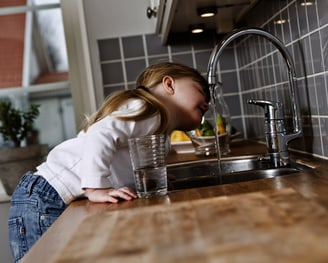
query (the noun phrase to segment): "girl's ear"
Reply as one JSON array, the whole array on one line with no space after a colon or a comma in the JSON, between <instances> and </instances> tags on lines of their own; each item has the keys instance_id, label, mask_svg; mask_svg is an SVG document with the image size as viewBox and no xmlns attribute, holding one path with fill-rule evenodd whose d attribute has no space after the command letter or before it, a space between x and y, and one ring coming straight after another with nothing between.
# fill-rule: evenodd
<instances>
[{"instance_id":1,"label":"girl's ear","mask_svg":"<svg viewBox=\"0 0 328 263\"><path fill-rule=\"evenodd\" d=\"M175 86L174 88L175 83L173 78L169 76L164 76L162 80L162 85L165 91L166 92L171 95L173 95L175 91Z\"/></svg>"}]
</instances>

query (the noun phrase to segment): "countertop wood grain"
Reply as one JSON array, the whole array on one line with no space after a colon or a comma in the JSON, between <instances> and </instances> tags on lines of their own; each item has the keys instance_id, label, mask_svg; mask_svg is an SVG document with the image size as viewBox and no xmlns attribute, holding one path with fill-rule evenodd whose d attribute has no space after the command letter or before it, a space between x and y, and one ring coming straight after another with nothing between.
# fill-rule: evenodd
<instances>
[{"instance_id":1,"label":"countertop wood grain","mask_svg":"<svg viewBox=\"0 0 328 263\"><path fill-rule=\"evenodd\" d=\"M292 155L293 160L298 159L316 168L312 171L308 171L271 178L239 183L175 191L170 191L167 196L121 202L117 204L97 204L84 200L74 201L62 215L28 253L21 262L109 262L113 261L124 262L293 262L328 262L328 254L325 249L328 245L328 161L300 155ZM232 147L232 155L265 154L265 146L246 143L239 143ZM193 154L178 155L171 154L168 162L180 162L197 159Z\"/></svg>"}]
</instances>

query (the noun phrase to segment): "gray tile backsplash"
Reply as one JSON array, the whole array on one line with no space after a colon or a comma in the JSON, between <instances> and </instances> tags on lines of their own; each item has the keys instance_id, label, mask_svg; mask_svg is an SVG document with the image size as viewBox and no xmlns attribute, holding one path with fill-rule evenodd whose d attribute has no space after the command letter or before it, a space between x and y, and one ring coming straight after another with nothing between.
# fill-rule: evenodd
<instances>
[{"instance_id":1,"label":"gray tile backsplash","mask_svg":"<svg viewBox=\"0 0 328 263\"><path fill-rule=\"evenodd\" d=\"M157 63L169 61L169 57L168 54L166 55L162 55L154 57L148 57L148 64L150 65L157 64Z\"/></svg>"},{"instance_id":2,"label":"gray tile backsplash","mask_svg":"<svg viewBox=\"0 0 328 263\"><path fill-rule=\"evenodd\" d=\"M327 25L328 21L327 11L328 9L328 1L326 0L318 0L316 1L317 7L319 23L319 26L322 26Z\"/></svg>"},{"instance_id":3,"label":"gray tile backsplash","mask_svg":"<svg viewBox=\"0 0 328 263\"><path fill-rule=\"evenodd\" d=\"M328 110L328 106L327 99L328 98L327 87L325 83L325 79L323 75L319 75L314 77L315 81L314 80L315 84L316 92L318 99L318 115L323 116L327 115Z\"/></svg>"},{"instance_id":4,"label":"gray tile backsplash","mask_svg":"<svg viewBox=\"0 0 328 263\"><path fill-rule=\"evenodd\" d=\"M318 73L323 72L324 66L324 62L322 58L322 45L320 37L320 33L317 31L310 35L310 39L312 54L313 69L314 73Z\"/></svg>"},{"instance_id":5,"label":"gray tile backsplash","mask_svg":"<svg viewBox=\"0 0 328 263\"><path fill-rule=\"evenodd\" d=\"M145 56L143 44L143 40L141 36L132 36L130 37L124 37L122 38L123 52L125 58L142 57L144 57Z\"/></svg>"},{"instance_id":6,"label":"gray tile backsplash","mask_svg":"<svg viewBox=\"0 0 328 263\"><path fill-rule=\"evenodd\" d=\"M146 63L145 58L141 58L143 59L131 60L126 60L125 63L126 74L126 78L128 82L134 82L138 76L141 71L146 67Z\"/></svg>"},{"instance_id":7,"label":"gray tile backsplash","mask_svg":"<svg viewBox=\"0 0 328 263\"><path fill-rule=\"evenodd\" d=\"M304 130L304 138L301 142L291 144L293 148L327 158L326 146L323 142L323 134L327 133L328 104L327 83L327 32L328 28L327 21L322 23L328 11L327 1L317 0L313 5L304 7L300 5L301 1L263 1L249 14L251 18L246 18L247 26L256 26L264 28L277 36L284 42L292 56L296 67L296 72ZM245 98L250 95L256 98L271 99L277 99L284 102L287 115L291 114L288 89L288 80L283 62L273 51L272 55L274 68L273 71L270 65L269 57L262 53L265 49L267 54L273 50L262 42L260 46L255 38L250 44L244 44L244 47L238 47L237 56L240 66L241 92L245 94ZM253 127L259 127L258 121L263 112L255 109L249 109L250 106L243 103L246 126L246 132L248 137L260 138L262 135L254 131ZM263 5L272 6L271 14L259 12ZM286 19L287 23L280 25L273 23L276 18ZM254 20L254 14L257 14L257 21ZM253 86L254 92L248 92ZM259 62L248 65L255 60ZM326 11L319 10L319 6ZM278 2L280 7L276 9Z\"/></svg>"},{"instance_id":8,"label":"gray tile backsplash","mask_svg":"<svg viewBox=\"0 0 328 263\"><path fill-rule=\"evenodd\" d=\"M103 79L103 83L104 85L121 83L124 82L124 77L122 65L122 62L111 62L107 63L103 63L101 66L102 73Z\"/></svg>"},{"instance_id":9,"label":"gray tile backsplash","mask_svg":"<svg viewBox=\"0 0 328 263\"><path fill-rule=\"evenodd\" d=\"M211 50L206 50L204 51L200 51L196 53L195 54L196 66L197 70L204 73L207 72L207 68L209 59L211 54Z\"/></svg>"},{"instance_id":10,"label":"gray tile backsplash","mask_svg":"<svg viewBox=\"0 0 328 263\"><path fill-rule=\"evenodd\" d=\"M318 31L321 37L321 45L322 59L324 66L324 71L328 71L328 26L326 26Z\"/></svg>"},{"instance_id":11,"label":"gray tile backsplash","mask_svg":"<svg viewBox=\"0 0 328 263\"><path fill-rule=\"evenodd\" d=\"M98 40L99 53L100 57L100 61L108 61L112 60L121 59L120 49L119 40L118 38L113 38L115 39L110 39Z\"/></svg>"},{"instance_id":12,"label":"gray tile backsplash","mask_svg":"<svg viewBox=\"0 0 328 263\"><path fill-rule=\"evenodd\" d=\"M228 93L238 93L238 80L235 72L231 71L232 72L227 72L221 73L221 78L219 79L224 85L223 90L225 94ZM240 115L240 110L239 113Z\"/></svg>"},{"instance_id":13,"label":"gray tile backsplash","mask_svg":"<svg viewBox=\"0 0 328 263\"><path fill-rule=\"evenodd\" d=\"M152 35L146 35L145 38L146 38L147 52L149 56L155 55L159 55L168 54L168 47L161 44L161 40L160 36L155 35L151 34Z\"/></svg>"},{"instance_id":14,"label":"gray tile backsplash","mask_svg":"<svg viewBox=\"0 0 328 263\"><path fill-rule=\"evenodd\" d=\"M312 5L304 8L305 7L301 7L306 10L306 16L304 20L307 20L308 24L308 29L310 33L318 28L318 20L317 11L317 7L316 5ZM298 6L300 6L299 4Z\"/></svg>"},{"instance_id":15,"label":"gray tile backsplash","mask_svg":"<svg viewBox=\"0 0 328 263\"><path fill-rule=\"evenodd\" d=\"M243 20L243 26L262 27L277 36L287 47L295 63L296 75L304 133L304 137L291 143L290 147L305 152L328 158L328 67L328 0L315 0L313 5L303 7L299 5L305 0L263 0L251 10ZM232 124L248 138L264 140L264 131L263 108L246 104L246 98L280 100L285 104L286 119L290 122L291 107L289 99L288 77L284 61L271 43L259 37L253 37L247 40L242 39L224 51L219 62L219 79L223 82L224 95L232 115ZM172 61L181 62L196 68L205 76L210 55L219 37L213 31L200 35L180 34L170 35L167 46L162 46L160 37L154 34L133 36L98 40L99 52L105 95L113 91L125 88L134 88L135 77L147 66L162 61ZM278 18L287 21L283 25L275 22Z\"/></svg>"},{"instance_id":16,"label":"gray tile backsplash","mask_svg":"<svg viewBox=\"0 0 328 263\"><path fill-rule=\"evenodd\" d=\"M182 54L172 54L172 61L173 61L184 64L188 66L192 67L194 66L193 59L191 51L190 53Z\"/></svg>"},{"instance_id":17,"label":"gray tile backsplash","mask_svg":"<svg viewBox=\"0 0 328 263\"><path fill-rule=\"evenodd\" d=\"M308 33L309 31L308 21L307 14L307 7L301 6L301 2L303 2L302 0L300 1L295 1L295 5L294 5L297 9L298 19L300 34L300 35L304 35ZM313 20L312 16L310 19Z\"/></svg>"}]
</instances>

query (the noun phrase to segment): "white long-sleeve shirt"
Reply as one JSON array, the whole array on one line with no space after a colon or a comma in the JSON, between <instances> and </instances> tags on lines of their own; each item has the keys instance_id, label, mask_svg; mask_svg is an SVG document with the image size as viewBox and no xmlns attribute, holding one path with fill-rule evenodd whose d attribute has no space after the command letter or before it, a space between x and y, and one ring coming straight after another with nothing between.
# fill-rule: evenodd
<instances>
[{"instance_id":1,"label":"white long-sleeve shirt","mask_svg":"<svg viewBox=\"0 0 328 263\"><path fill-rule=\"evenodd\" d=\"M140 110L144 102L141 100L131 100L119 109L103 119L90 126L86 132L82 131L74 138L66 141L60 144L50 151L45 162L38 166L36 174L45 178L56 190L66 204L79 197L83 196L84 192L83 188L107 188L111 187L116 188L127 186L134 188L133 172L128 149L128 138L137 137L153 134L159 125L160 120L160 116L155 116L142 121L124 121L113 118L116 116L126 116L133 115ZM167 139L167 145L166 150L168 153L169 147L169 140Z\"/></svg>"}]
</instances>

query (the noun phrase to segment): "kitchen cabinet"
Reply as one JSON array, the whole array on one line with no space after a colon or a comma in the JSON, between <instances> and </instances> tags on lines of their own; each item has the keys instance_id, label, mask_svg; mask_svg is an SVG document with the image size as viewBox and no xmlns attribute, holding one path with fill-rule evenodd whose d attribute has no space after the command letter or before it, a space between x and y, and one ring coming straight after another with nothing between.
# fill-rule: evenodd
<instances>
[{"instance_id":1,"label":"kitchen cabinet","mask_svg":"<svg viewBox=\"0 0 328 263\"><path fill-rule=\"evenodd\" d=\"M158 13L156 30L157 34L161 35L163 44L167 44L168 35L171 33L184 33L189 31L190 26L195 25L203 25L206 30L211 30L215 31L219 34L227 33L234 29L236 24L238 24L242 19L260 0L212 0L208 1L198 0L160 0L158 6ZM198 15L197 8L213 7L217 10L217 15L212 17L202 18Z\"/></svg>"}]
</instances>

